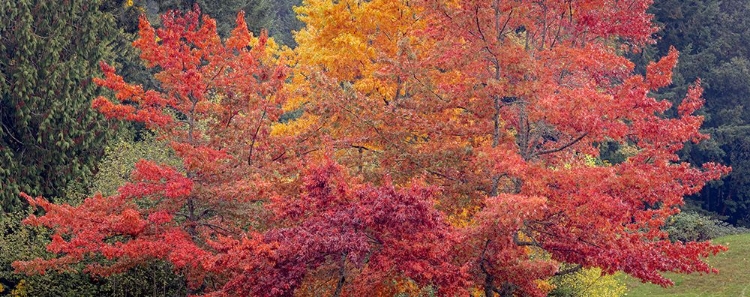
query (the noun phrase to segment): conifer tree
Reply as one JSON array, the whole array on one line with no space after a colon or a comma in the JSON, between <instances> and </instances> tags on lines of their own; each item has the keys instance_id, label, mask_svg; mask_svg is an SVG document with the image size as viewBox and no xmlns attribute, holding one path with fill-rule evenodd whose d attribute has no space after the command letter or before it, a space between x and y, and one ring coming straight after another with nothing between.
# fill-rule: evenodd
<instances>
[{"instance_id":1,"label":"conifer tree","mask_svg":"<svg viewBox=\"0 0 750 297\"><path fill-rule=\"evenodd\" d=\"M706 117L706 123L703 130L712 136L710 140L697 145L688 144L681 154L682 158L696 164L712 161L731 165L733 169L731 174L706 188L691 198L705 209L719 214L731 222L746 225L750 224L750 161L750 121L750 109L746 102L750 97L750 47L746 46L750 40L750 24L745 16L750 12L750 3L742 0L692 0L688 1L656 0L650 11L661 29L656 35L659 41L632 59L643 69L649 61L666 54L672 46L681 51L680 62L675 69L673 84L659 92L659 96L666 98L682 98L691 84L699 77L705 88L706 107L701 111Z\"/></svg>"},{"instance_id":2,"label":"conifer tree","mask_svg":"<svg viewBox=\"0 0 750 297\"><path fill-rule=\"evenodd\" d=\"M20 0L16 1L0 1L0 16L3 20L0 24L0 51L0 201L4 212L16 209L21 205L18 193L22 191L60 198L69 184L76 181L85 183L95 171L95 163L102 154L105 142L113 130L109 123L90 108L90 100L101 91L91 79L99 74L98 61L110 58L110 44L117 34L114 19L108 14L100 10L101 0L85 1Z\"/></svg>"}]
</instances>

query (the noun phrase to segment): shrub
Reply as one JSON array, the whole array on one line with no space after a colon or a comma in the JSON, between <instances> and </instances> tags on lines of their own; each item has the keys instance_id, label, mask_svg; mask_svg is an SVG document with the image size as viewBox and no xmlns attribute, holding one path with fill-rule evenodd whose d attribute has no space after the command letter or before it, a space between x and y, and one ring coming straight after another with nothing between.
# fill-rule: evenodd
<instances>
[{"instance_id":1,"label":"shrub","mask_svg":"<svg viewBox=\"0 0 750 297\"><path fill-rule=\"evenodd\" d=\"M603 275L601 269L597 268L592 268L588 269L582 269L577 272L552 278L552 282L556 288L551 292L549 296L564 297L612 297L623 296L626 292L626 286L613 275Z\"/></svg>"},{"instance_id":2,"label":"shrub","mask_svg":"<svg viewBox=\"0 0 750 297\"><path fill-rule=\"evenodd\" d=\"M684 242L693 241L704 241L727 235L743 233L750 231L746 228L738 227L733 226L723 221L701 214L693 212L683 212L672 217L668 220L664 230L668 232L669 236L672 241L680 241Z\"/></svg>"}]
</instances>

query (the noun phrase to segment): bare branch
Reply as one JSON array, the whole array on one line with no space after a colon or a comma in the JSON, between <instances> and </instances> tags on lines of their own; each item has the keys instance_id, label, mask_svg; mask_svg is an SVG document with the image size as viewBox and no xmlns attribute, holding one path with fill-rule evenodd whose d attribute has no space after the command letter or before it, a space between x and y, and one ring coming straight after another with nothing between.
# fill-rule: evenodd
<instances>
[{"instance_id":1,"label":"bare branch","mask_svg":"<svg viewBox=\"0 0 750 297\"><path fill-rule=\"evenodd\" d=\"M254 150L254 148L260 128L261 128L263 121L266 115L266 106L263 111L260 118L254 134L250 145L249 152L247 160L247 164L252 167L252 158Z\"/></svg>"},{"instance_id":2,"label":"bare branch","mask_svg":"<svg viewBox=\"0 0 750 297\"><path fill-rule=\"evenodd\" d=\"M561 151L575 144L581 140L586 136L588 135L588 132L586 132L576 138L572 140L568 143L560 147L553 149L545 150L536 152L534 155L541 155L553 153Z\"/></svg>"},{"instance_id":3,"label":"bare branch","mask_svg":"<svg viewBox=\"0 0 750 297\"><path fill-rule=\"evenodd\" d=\"M565 275L577 272L581 270L582 269L582 265L578 264L574 266L566 269L560 270L554 274L557 276Z\"/></svg>"}]
</instances>

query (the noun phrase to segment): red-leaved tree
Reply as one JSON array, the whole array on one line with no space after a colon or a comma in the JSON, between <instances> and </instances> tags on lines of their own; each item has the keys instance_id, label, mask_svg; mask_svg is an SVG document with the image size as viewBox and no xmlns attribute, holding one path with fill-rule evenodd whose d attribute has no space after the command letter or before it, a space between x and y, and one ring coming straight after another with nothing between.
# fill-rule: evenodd
<instances>
[{"instance_id":1,"label":"red-leaved tree","mask_svg":"<svg viewBox=\"0 0 750 297\"><path fill-rule=\"evenodd\" d=\"M114 92L116 101L101 97L94 100L93 106L108 117L145 124L160 139L168 141L183 166L177 169L143 160L136 165L129 183L120 188L117 195L106 197L95 195L77 206L52 204L43 198L24 195L31 205L45 210L43 217L30 216L25 222L52 228L56 231L47 249L59 257L14 263L16 270L28 273L43 273L48 270L67 270L77 263L86 263L86 272L100 276L107 276L153 260L167 261L185 275L192 293L220 296L288 296L297 290L338 295L366 290L388 290L393 284L387 280L417 282L420 286L439 285L442 292L454 292L465 286L463 272L449 261L453 238L441 214L432 206L436 188L416 182L402 189L391 184L376 186L361 183L326 156L325 141L311 139L311 135L271 136L271 127L282 114L280 107L285 97L281 87L287 77L287 70L264 33L256 39L248 30L241 12L237 18L237 27L224 43L217 36L215 21L201 14L197 7L185 13L171 12L164 16L161 29L156 30L142 17L140 23L140 38L134 42L147 66L157 69L158 90L148 90L126 82L106 63L101 64L106 76L95 81Z\"/></svg>"},{"instance_id":2,"label":"red-leaved tree","mask_svg":"<svg viewBox=\"0 0 750 297\"><path fill-rule=\"evenodd\" d=\"M269 125L281 114L277 106L284 96L278 91L286 78L286 68L269 53L266 34L256 38L249 33L242 14L238 15L236 28L224 43L217 37L215 20L201 16L198 8L183 14L172 11L163 17L162 28L155 31L143 16L140 21L140 37L134 42L147 66L159 70L155 77L160 87L156 90L145 90L140 86L127 83L105 62L100 63L105 75L94 82L113 91L116 98L95 98L93 107L110 118L142 123L159 138L167 141L183 164L181 168L172 168L146 161L139 162L132 173L131 182L119 189L119 194L110 197L94 196L77 206L51 204L42 198L26 197L30 204L44 209L44 216L27 218L27 222L56 228L48 250L61 256L50 260L39 259L15 264L16 269L30 273L53 269L66 269L73 263L88 261L87 271L96 275L107 275L124 271L142 262L157 259L168 261L185 273L192 289L204 288L208 278L213 282L222 283L221 270L213 266L214 256L226 237L247 236L263 223L264 211L255 204L267 197L272 185L282 185L290 170L285 161L273 159L285 152L284 142L269 142ZM271 163L279 165L272 168L265 166ZM257 249L269 248L258 243Z\"/></svg>"},{"instance_id":3,"label":"red-leaved tree","mask_svg":"<svg viewBox=\"0 0 750 297\"><path fill-rule=\"evenodd\" d=\"M84 261L90 274L109 275L155 259L167 261L186 275L194 294L279 296L300 295L385 295L427 288L441 295L466 294L467 289L481 290L486 296L522 294L542 297L550 289L539 282L570 271L560 267L601 267L606 274L621 271L660 285L672 284L660 272L712 272L701 259L724 248L707 243L670 242L660 227L679 210L684 196L695 193L706 183L729 170L713 163L696 168L679 160L676 153L686 141L699 141L707 137L698 131L702 118L693 114L702 104L699 82L671 114L671 103L649 97L649 92L669 84L678 53L674 52L648 67L646 76L633 74L633 65L621 54L650 42L653 29L645 0L534 1L344 0L336 2L308 1L303 11L310 26L298 35L293 78L265 35L255 38L247 30L241 13L231 37L223 43L215 34L215 22L197 11L167 14L159 31L142 19L136 44L148 66L157 69L158 90L149 90L127 83L104 63L105 77L96 82L114 91L117 99L97 98L92 105L108 117L143 123L161 139L167 140L184 165L178 169L143 161L137 165L130 182L113 197L93 196L78 206L52 204L42 198L26 197L32 205L44 208L44 215L26 221L56 230L48 249L59 257L15 263L17 270L29 273L68 268ZM296 130L274 134L286 102L300 101L305 115L284 125ZM603 143L624 147L625 161L608 162L599 155ZM335 49L318 42L329 38ZM351 58L353 52L372 56Z\"/></svg>"}]
</instances>

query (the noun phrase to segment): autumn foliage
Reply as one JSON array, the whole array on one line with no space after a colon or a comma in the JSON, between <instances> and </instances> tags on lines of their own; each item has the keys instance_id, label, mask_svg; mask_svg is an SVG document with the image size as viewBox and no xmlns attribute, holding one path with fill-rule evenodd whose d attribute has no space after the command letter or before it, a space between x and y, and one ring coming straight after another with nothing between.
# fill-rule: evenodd
<instances>
[{"instance_id":1,"label":"autumn foliage","mask_svg":"<svg viewBox=\"0 0 750 297\"><path fill-rule=\"evenodd\" d=\"M56 230L48 249L59 257L14 263L17 270L29 273L69 269L84 262L88 273L108 276L152 260L168 261L187 276L193 294L273 296L304 295L344 296L411 294L427 291L449 296L480 292L487 296L521 294L544 296L551 288L548 278L582 268L599 268L606 274L622 271L648 282L671 285L661 272L712 272L702 258L724 249L709 242L671 242L660 227L680 209L684 196L696 193L707 182L729 172L727 167L709 163L698 169L679 160L676 154L686 142L706 139L699 131L703 118L693 113L703 105L699 81L677 107L648 94L669 84L678 54L674 51L639 76L622 54L648 44L655 29L647 12L648 1L626 0L550 1L406 1L306 0L298 12L308 27L297 33L298 48L282 53L264 33L257 37L248 32L241 12L231 37L222 42L216 33L216 23L198 10L166 14L159 30L141 18L139 39L134 43L147 65L157 70L158 89L150 90L125 82L109 64L101 63L106 76L95 81L114 92L115 98L96 98L92 105L107 117L142 123L169 144L183 163L179 169L142 160L116 196L93 196L77 206L53 204L42 198L25 197L45 212L26 221ZM626 161L612 164L599 155L604 142L630 148ZM288 113L301 111L301 116L289 118Z\"/></svg>"}]
</instances>

